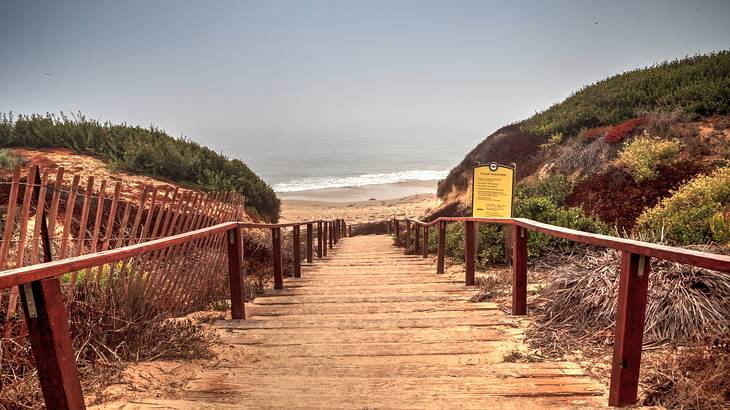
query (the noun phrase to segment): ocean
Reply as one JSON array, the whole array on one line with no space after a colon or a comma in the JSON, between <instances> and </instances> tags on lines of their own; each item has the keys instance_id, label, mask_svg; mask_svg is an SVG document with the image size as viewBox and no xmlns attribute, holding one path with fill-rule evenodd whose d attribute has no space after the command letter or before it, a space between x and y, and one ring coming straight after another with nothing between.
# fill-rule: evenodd
<instances>
[{"instance_id":1,"label":"ocean","mask_svg":"<svg viewBox=\"0 0 730 410\"><path fill-rule=\"evenodd\" d=\"M436 144L422 144L405 141L390 141L381 139L377 140L343 141L330 141L325 144L289 143L282 145L275 149L248 149L243 158L256 173L260 176L278 193L288 193L333 188L362 187L370 185L392 184L401 182L430 181L443 179L474 145L474 140L459 143L449 140Z\"/></svg>"}]
</instances>

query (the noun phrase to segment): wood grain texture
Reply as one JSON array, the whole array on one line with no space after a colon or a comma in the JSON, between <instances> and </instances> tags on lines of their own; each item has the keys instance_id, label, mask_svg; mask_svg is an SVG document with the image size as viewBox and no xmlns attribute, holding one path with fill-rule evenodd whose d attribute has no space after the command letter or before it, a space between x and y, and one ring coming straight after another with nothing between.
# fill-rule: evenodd
<instances>
[{"instance_id":1,"label":"wood grain texture","mask_svg":"<svg viewBox=\"0 0 730 410\"><path fill-rule=\"evenodd\" d=\"M568 362L508 363L503 360L505 354L521 346L522 331L519 319L504 313L493 303L472 303L467 300L476 292L463 286L463 272L453 271L440 275L435 274L432 260L424 261L421 255L402 255L389 236L342 237L327 259L313 265L305 265L302 279L286 278L283 290L271 291L246 306L248 319L217 322L231 353L217 359L174 400L141 399L131 403L116 403L108 408L139 409L162 408L209 409L289 408L364 409L396 408L425 409L441 408L492 409L605 408L606 388L587 376L576 364ZM361 267L366 260L371 266Z\"/></svg>"}]
</instances>

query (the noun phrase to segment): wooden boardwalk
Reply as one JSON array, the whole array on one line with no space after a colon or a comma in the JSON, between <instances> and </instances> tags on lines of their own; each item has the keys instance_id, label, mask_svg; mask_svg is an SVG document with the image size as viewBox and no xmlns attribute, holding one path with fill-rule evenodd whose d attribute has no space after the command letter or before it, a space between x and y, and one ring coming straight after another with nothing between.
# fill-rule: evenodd
<instances>
[{"instance_id":1,"label":"wooden boardwalk","mask_svg":"<svg viewBox=\"0 0 730 410\"><path fill-rule=\"evenodd\" d=\"M436 275L434 263L419 256L406 256L393 245L390 236L363 236L343 239L327 258L312 266L304 266L302 279L287 279L284 291L272 292L246 305L248 320L219 322L220 327L227 329L223 341L242 351L236 360L224 361L190 384L177 400L145 400L127 404L124 408L214 408L219 409L260 408L333 408L342 409L409 408L478 408L483 409L604 408L607 388L584 374L576 364L566 362L504 363L504 355L521 346L521 319L502 313L494 304L468 302L475 290L463 286L463 274Z\"/></svg>"}]
</instances>

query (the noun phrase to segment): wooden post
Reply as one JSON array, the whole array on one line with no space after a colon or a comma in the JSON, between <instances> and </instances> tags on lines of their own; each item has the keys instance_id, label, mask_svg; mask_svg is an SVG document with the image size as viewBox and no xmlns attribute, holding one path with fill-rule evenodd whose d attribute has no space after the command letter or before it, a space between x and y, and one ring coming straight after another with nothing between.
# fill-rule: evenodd
<instances>
[{"instance_id":1,"label":"wooden post","mask_svg":"<svg viewBox=\"0 0 730 410\"><path fill-rule=\"evenodd\" d=\"M397 219L394 221L395 241L396 246L400 246L400 235L399 222Z\"/></svg>"},{"instance_id":2,"label":"wooden post","mask_svg":"<svg viewBox=\"0 0 730 410\"><path fill-rule=\"evenodd\" d=\"M429 252L429 227L424 225L423 230L423 245L422 250L423 254L423 258L428 258Z\"/></svg>"},{"instance_id":3,"label":"wooden post","mask_svg":"<svg viewBox=\"0 0 730 410\"><path fill-rule=\"evenodd\" d=\"M410 244L411 230L411 222L408 220L406 220L406 229L405 248L405 249L406 254Z\"/></svg>"},{"instance_id":4,"label":"wooden post","mask_svg":"<svg viewBox=\"0 0 730 410\"><path fill-rule=\"evenodd\" d=\"M414 254L417 255L419 250L420 236L421 227L419 224L415 224L414 243Z\"/></svg>"},{"instance_id":5,"label":"wooden post","mask_svg":"<svg viewBox=\"0 0 730 410\"><path fill-rule=\"evenodd\" d=\"M334 243L334 239L333 241L334 232L333 223L334 222L330 221L326 224L328 224L328 237L329 249L333 249Z\"/></svg>"},{"instance_id":6,"label":"wooden post","mask_svg":"<svg viewBox=\"0 0 730 410\"><path fill-rule=\"evenodd\" d=\"M614 351L610 386L609 401L609 406L619 406L632 405L636 403L643 337L645 314L647 302L648 278L650 271L650 257L644 256L623 251L621 257L621 268L619 282Z\"/></svg>"},{"instance_id":7,"label":"wooden post","mask_svg":"<svg viewBox=\"0 0 730 410\"><path fill-rule=\"evenodd\" d=\"M475 253L476 249L475 230L475 222L471 221L465 221L465 282L466 286L471 286L475 285Z\"/></svg>"},{"instance_id":8,"label":"wooden post","mask_svg":"<svg viewBox=\"0 0 730 410\"><path fill-rule=\"evenodd\" d=\"M313 263L313 224L308 222L307 227L307 237L306 235L307 250L306 257L307 263Z\"/></svg>"},{"instance_id":9,"label":"wooden post","mask_svg":"<svg viewBox=\"0 0 730 410\"><path fill-rule=\"evenodd\" d=\"M510 231L512 254L512 271L513 275L512 286L512 315L526 315L527 311L527 285L528 231L520 226L512 225Z\"/></svg>"},{"instance_id":10,"label":"wooden post","mask_svg":"<svg viewBox=\"0 0 730 410\"><path fill-rule=\"evenodd\" d=\"M293 254L294 274L294 278L301 278L301 249L300 226L296 224L293 228L293 236L292 240L293 244Z\"/></svg>"},{"instance_id":11,"label":"wooden post","mask_svg":"<svg viewBox=\"0 0 730 410\"><path fill-rule=\"evenodd\" d=\"M348 237L351 237L352 235L352 226L350 225L348 225Z\"/></svg>"},{"instance_id":12,"label":"wooden post","mask_svg":"<svg viewBox=\"0 0 730 410\"><path fill-rule=\"evenodd\" d=\"M280 290L283 289L282 257L281 248L281 229L277 227L278 228L272 228L272 254L273 258L274 280L274 289Z\"/></svg>"},{"instance_id":13,"label":"wooden post","mask_svg":"<svg viewBox=\"0 0 730 410\"><path fill-rule=\"evenodd\" d=\"M390 235L391 235L392 229L391 230L391 225L392 221L390 220L388 220L387 223L387 234Z\"/></svg>"},{"instance_id":14,"label":"wooden post","mask_svg":"<svg viewBox=\"0 0 730 410\"><path fill-rule=\"evenodd\" d=\"M84 398L68 325L68 318L58 277L22 284L19 290L27 330L46 408L53 409L85 409ZM50 262L52 258L50 239L44 209L37 209L40 214L40 221L36 218L37 223L40 222L44 262ZM34 180L33 198L35 203L39 204L40 182L37 171Z\"/></svg>"},{"instance_id":15,"label":"wooden post","mask_svg":"<svg viewBox=\"0 0 730 410\"><path fill-rule=\"evenodd\" d=\"M322 231L323 239L323 247L322 245L323 256L326 257L328 253L328 238L329 234L328 229L328 223L327 221L323 221L323 227Z\"/></svg>"},{"instance_id":16,"label":"wooden post","mask_svg":"<svg viewBox=\"0 0 730 410\"><path fill-rule=\"evenodd\" d=\"M339 220L334 220L333 223L333 239L335 244L337 244L339 241L340 232L339 231Z\"/></svg>"},{"instance_id":17,"label":"wooden post","mask_svg":"<svg viewBox=\"0 0 730 410\"><path fill-rule=\"evenodd\" d=\"M442 274L445 272L445 245L446 225L446 221L440 221L438 226L439 228L438 235L437 273Z\"/></svg>"},{"instance_id":18,"label":"wooden post","mask_svg":"<svg viewBox=\"0 0 730 410\"><path fill-rule=\"evenodd\" d=\"M318 222L317 223L317 254L318 258L322 258L323 256L323 233L322 222L320 221Z\"/></svg>"},{"instance_id":19,"label":"wooden post","mask_svg":"<svg viewBox=\"0 0 730 410\"><path fill-rule=\"evenodd\" d=\"M350 236L351 232L351 229L349 229L349 235L348 232L348 228L350 228L345 221L344 219L342 222L343 234L343 236L347 237Z\"/></svg>"},{"instance_id":20,"label":"wooden post","mask_svg":"<svg viewBox=\"0 0 730 410\"><path fill-rule=\"evenodd\" d=\"M241 231L239 227L227 231L228 240L227 245L228 251L229 281L231 304L231 315L232 319L245 319L245 310L243 296L243 278L242 261L243 257Z\"/></svg>"},{"instance_id":21,"label":"wooden post","mask_svg":"<svg viewBox=\"0 0 730 410\"><path fill-rule=\"evenodd\" d=\"M74 351L71 340L67 314L58 278L51 278L22 285L20 294L30 342L46 408L53 409L86 409L78 371L75 361Z\"/></svg>"}]
</instances>

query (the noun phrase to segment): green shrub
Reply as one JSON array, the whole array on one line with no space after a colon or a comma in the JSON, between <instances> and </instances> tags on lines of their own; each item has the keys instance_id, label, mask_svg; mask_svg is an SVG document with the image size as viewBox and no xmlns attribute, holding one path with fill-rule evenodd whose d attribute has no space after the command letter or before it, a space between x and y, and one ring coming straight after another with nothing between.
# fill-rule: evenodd
<instances>
[{"instance_id":1,"label":"green shrub","mask_svg":"<svg viewBox=\"0 0 730 410\"><path fill-rule=\"evenodd\" d=\"M576 135L583 129L615 124L640 116L645 112L660 109L671 111L678 108L688 113L704 116L730 113L730 51L726 50L720 52L686 58L665 63L616 75L583 88L563 101L533 116L525 122L522 129L542 135L550 135L561 132L567 135Z\"/></svg>"},{"instance_id":2,"label":"green shrub","mask_svg":"<svg viewBox=\"0 0 730 410\"><path fill-rule=\"evenodd\" d=\"M675 159L682 149L682 143L676 139L667 140L654 137L645 132L643 135L638 136L625 144L624 148L619 154L614 163L627 169L637 183L654 179L658 177L657 171L660 166L669 164Z\"/></svg>"},{"instance_id":3,"label":"green shrub","mask_svg":"<svg viewBox=\"0 0 730 410\"><path fill-rule=\"evenodd\" d=\"M551 134L546 143L540 145L539 148L543 150L549 150L549 149L559 145L563 142L564 136L562 132Z\"/></svg>"},{"instance_id":4,"label":"green shrub","mask_svg":"<svg viewBox=\"0 0 730 410\"><path fill-rule=\"evenodd\" d=\"M578 207L559 207L549 197L530 197L518 202L516 211L518 216L558 226L594 233L605 233L609 230L604 223L587 215ZM576 246L573 242L566 239L557 238L534 232L529 234L528 247L529 256L538 256L549 250L568 252Z\"/></svg>"},{"instance_id":5,"label":"green shrub","mask_svg":"<svg viewBox=\"0 0 730 410\"><path fill-rule=\"evenodd\" d=\"M246 197L246 205L251 208L259 215L274 222L278 220L280 202L273 190L240 160L228 158L186 138L175 138L154 127L145 128L123 124L102 123L79 114L70 117L65 115L14 115L0 113L0 147L19 146L38 148L66 148L78 153L98 156L106 160L113 169L166 178L176 182L195 186L203 190L223 190L239 192Z\"/></svg>"},{"instance_id":6,"label":"green shrub","mask_svg":"<svg viewBox=\"0 0 730 410\"><path fill-rule=\"evenodd\" d=\"M550 174L532 182L523 182L517 185L515 195L516 204L518 204L530 198L539 197L546 197L556 205L560 206L564 204L567 198L572 192L576 183L571 177L561 174Z\"/></svg>"},{"instance_id":7,"label":"green shrub","mask_svg":"<svg viewBox=\"0 0 730 410\"><path fill-rule=\"evenodd\" d=\"M700 244L707 243L711 241L726 244L730 243L730 167L723 167L710 174L696 177L675 191L668 197L659 202L656 206L643 212L641 216L637 219L636 232L644 237L659 239L671 244L681 245Z\"/></svg>"},{"instance_id":8,"label":"green shrub","mask_svg":"<svg viewBox=\"0 0 730 410\"><path fill-rule=\"evenodd\" d=\"M10 171L14 170L17 166L23 165L28 162L25 158L16 155L6 149L0 149L0 168L5 170Z\"/></svg>"}]
</instances>

